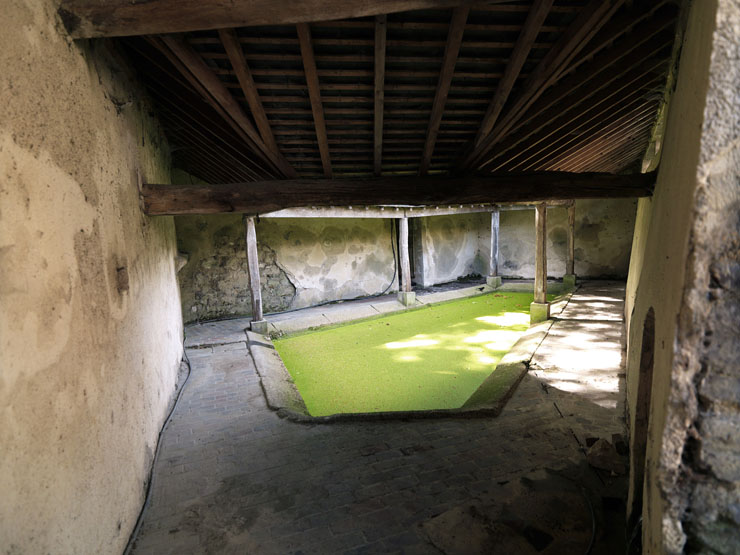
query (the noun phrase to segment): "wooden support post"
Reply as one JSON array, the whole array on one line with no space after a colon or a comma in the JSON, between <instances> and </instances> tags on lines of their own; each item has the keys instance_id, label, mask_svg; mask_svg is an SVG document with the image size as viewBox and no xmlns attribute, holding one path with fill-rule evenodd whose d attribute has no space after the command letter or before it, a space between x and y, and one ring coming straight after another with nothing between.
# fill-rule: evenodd
<instances>
[{"instance_id":1,"label":"wooden support post","mask_svg":"<svg viewBox=\"0 0 740 555\"><path fill-rule=\"evenodd\" d=\"M486 281L489 286L495 288L499 287L501 284L501 278L498 274L499 231L500 217L499 207L496 207L491 213L491 226L490 231L491 233L489 259L489 269Z\"/></svg>"},{"instance_id":2,"label":"wooden support post","mask_svg":"<svg viewBox=\"0 0 740 555\"><path fill-rule=\"evenodd\" d=\"M408 228L408 217L403 217L398 219L399 254L401 270L401 285L399 295L399 301L408 306L415 303L415 295L411 288L410 266L408 240L409 235Z\"/></svg>"},{"instance_id":3,"label":"wooden support post","mask_svg":"<svg viewBox=\"0 0 740 555\"><path fill-rule=\"evenodd\" d=\"M549 304L546 297L547 291L546 236L546 212L547 208L546 203L541 203L536 206L535 219L536 242L535 261L534 300L530 308L530 322L533 324L549 319Z\"/></svg>"},{"instance_id":4,"label":"wooden support post","mask_svg":"<svg viewBox=\"0 0 740 555\"><path fill-rule=\"evenodd\" d=\"M252 313L251 330L259 333L266 333L266 322L263 317L260 279L255 226L254 217L245 215L243 216L246 230L246 241L249 281L252 305Z\"/></svg>"},{"instance_id":5,"label":"wooden support post","mask_svg":"<svg viewBox=\"0 0 740 555\"><path fill-rule=\"evenodd\" d=\"M568 215L567 238L566 265L566 273L563 278L563 283L564 287L571 288L575 288L576 279L574 265L575 243L575 201L567 207Z\"/></svg>"}]
</instances>

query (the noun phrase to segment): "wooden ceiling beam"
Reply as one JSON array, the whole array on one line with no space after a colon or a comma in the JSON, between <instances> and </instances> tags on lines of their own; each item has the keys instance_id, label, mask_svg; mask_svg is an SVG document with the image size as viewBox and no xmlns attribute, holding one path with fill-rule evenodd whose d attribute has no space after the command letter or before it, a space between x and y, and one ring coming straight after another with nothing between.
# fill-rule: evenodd
<instances>
[{"instance_id":1,"label":"wooden ceiling beam","mask_svg":"<svg viewBox=\"0 0 740 555\"><path fill-rule=\"evenodd\" d=\"M292 208L315 206L375 205L431 205L560 200L582 198L638 197L651 195L655 182L655 173L647 174L621 175L587 173L540 172L517 174L513 173L457 178L430 176L389 176L360 179L305 179L210 185L170 185L148 184L142 187L142 207L148 215L202 214L235 212L257 214Z\"/></svg>"},{"instance_id":2,"label":"wooden ceiling beam","mask_svg":"<svg viewBox=\"0 0 740 555\"><path fill-rule=\"evenodd\" d=\"M553 0L535 0L530 10L516 42L514 48L506 66L503 76L497 85L496 91L489 105L475 139L476 147L483 138L489 135L501 112L528 56L538 34L553 4Z\"/></svg>"},{"instance_id":3,"label":"wooden ceiling beam","mask_svg":"<svg viewBox=\"0 0 740 555\"><path fill-rule=\"evenodd\" d=\"M270 124L261 101L243 51L237 35L235 29L219 29L218 34L238 81L264 143L276 156L280 153L271 129Z\"/></svg>"},{"instance_id":4,"label":"wooden ceiling beam","mask_svg":"<svg viewBox=\"0 0 740 555\"><path fill-rule=\"evenodd\" d=\"M305 74L313 116L316 136L322 161L323 170L326 177L332 178L332 169L322 102L320 88L309 26L305 23L299 23L296 27L298 35Z\"/></svg>"},{"instance_id":5,"label":"wooden ceiling beam","mask_svg":"<svg viewBox=\"0 0 740 555\"><path fill-rule=\"evenodd\" d=\"M387 16L384 14L376 16L374 26L374 73L375 77L374 84L374 173L377 177L382 173L383 130L384 108L385 77L387 22Z\"/></svg>"},{"instance_id":6,"label":"wooden ceiling beam","mask_svg":"<svg viewBox=\"0 0 740 555\"><path fill-rule=\"evenodd\" d=\"M505 115L489 134L464 158L462 168L474 167L511 128L514 124L526 111L562 73L569 62L585 47L588 42L608 20L611 15L620 7L624 0L593 0L582 10L557 43L552 47L530 75L522 87L522 90Z\"/></svg>"},{"instance_id":7,"label":"wooden ceiling beam","mask_svg":"<svg viewBox=\"0 0 740 555\"><path fill-rule=\"evenodd\" d=\"M210 69L195 51L181 39L170 36L163 36L161 40L182 65L177 68L182 71L183 66L187 71L186 78L192 78L199 83L201 94L205 94L205 98L221 112L227 114L227 122L233 122L236 126L246 137L247 144L262 158L277 169L279 173L291 177L295 175L294 171L282 156L269 150L237 102L222 82Z\"/></svg>"},{"instance_id":8,"label":"wooden ceiling beam","mask_svg":"<svg viewBox=\"0 0 740 555\"><path fill-rule=\"evenodd\" d=\"M163 34L248 26L295 24L347 19L413 10L446 8L481 3L481 0L376 0L372 2L365 0L303 0L296 2L285 0L255 0L236 2L229 0L211 0L205 4L202 0L164 0L141 2L133 2L129 0L61 0L58 12L70 35L75 39L84 38Z\"/></svg>"},{"instance_id":9,"label":"wooden ceiling beam","mask_svg":"<svg viewBox=\"0 0 740 555\"><path fill-rule=\"evenodd\" d=\"M448 32L446 45L428 126L424 150L420 164L419 174L424 175L428 172L450 87L469 11L469 7L460 7L453 10Z\"/></svg>"}]
</instances>

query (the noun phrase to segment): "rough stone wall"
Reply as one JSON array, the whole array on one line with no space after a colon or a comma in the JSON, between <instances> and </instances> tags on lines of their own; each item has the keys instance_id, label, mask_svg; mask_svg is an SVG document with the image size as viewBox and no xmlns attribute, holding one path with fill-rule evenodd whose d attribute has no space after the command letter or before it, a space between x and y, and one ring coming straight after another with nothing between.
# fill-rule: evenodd
<instances>
[{"instance_id":1,"label":"rough stone wall","mask_svg":"<svg viewBox=\"0 0 740 555\"><path fill-rule=\"evenodd\" d=\"M575 271L580 278L626 278L628 271L637 200L633 199L609 199L605 200L577 200L576 205L575 242ZM528 210L503 210L500 215L499 254L499 272L503 277L534 278L535 231L534 226L534 209ZM565 263L567 244L567 209L560 207L549 207L547 213L547 268L549 276L560 277L565 273Z\"/></svg>"},{"instance_id":2,"label":"rough stone wall","mask_svg":"<svg viewBox=\"0 0 740 555\"><path fill-rule=\"evenodd\" d=\"M147 218L139 210L136 171L138 167L146 180L169 182L169 165L166 146L125 64L101 42L75 44L68 39L56 15L56 2L9 0L3 3L0 43L0 311L0 550L4 553L122 553L139 512L157 436L175 386L181 355L182 329L174 264L175 238L172 218Z\"/></svg>"},{"instance_id":3,"label":"rough stone wall","mask_svg":"<svg viewBox=\"0 0 740 555\"><path fill-rule=\"evenodd\" d=\"M380 293L390 286L390 291L397 290L397 276L394 280L394 261L391 246L391 225L389 220L375 219L358 219L262 218L256 227L264 311L268 312L308 306L324 301L352 298ZM236 215L181 216L176 218L179 250L189 254L189 261L178 275L182 294L182 308L185 321L203 320L225 316L252 314L245 248L245 235L241 217Z\"/></svg>"},{"instance_id":4,"label":"rough stone wall","mask_svg":"<svg viewBox=\"0 0 740 555\"><path fill-rule=\"evenodd\" d=\"M740 123L740 4L739 0L692 2L678 72L676 91L669 108L662 158L646 238L634 245L643 263L637 279L631 280L635 300L629 335L627 370L630 413L634 411L643 321L650 306L654 307L656 318L655 354L643 510L643 545L646 553L700 552L735 553L740 542L740 469L740 404L739 333L740 239Z\"/></svg>"},{"instance_id":5,"label":"rough stone wall","mask_svg":"<svg viewBox=\"0 0 740 555\"><path fill-rule=\"evenodd\" d=\"M490 246L490 213L474 213L468 214L428 217L415 219L413 228L420 240L416 241L423 251L422 257L416 256L415 267L415 281L424 286L453 281L459 277L474 274L484 275L487 271L487 260L484 256L485 248L481 250L482 234L488 233Z\"/></svg>"},{"instance_id":6,"label":"rough stone wall","mask_svg":"<svg viewBox=\"0 0 740 555\"><path fill-rule=\"evenodd\" d=\"M239 315L251 314L251 300L246 253L245 230L241 215L179 216L175 218L179 252L188 254L188 262L177 275L180 283L183 318L187 322ZM268 312L283 310L290 307L295 294L295 289L287 275L277 263L275 251L258 235L258 253L263 301L263 311Z\"/></svg>"}]
</instances>

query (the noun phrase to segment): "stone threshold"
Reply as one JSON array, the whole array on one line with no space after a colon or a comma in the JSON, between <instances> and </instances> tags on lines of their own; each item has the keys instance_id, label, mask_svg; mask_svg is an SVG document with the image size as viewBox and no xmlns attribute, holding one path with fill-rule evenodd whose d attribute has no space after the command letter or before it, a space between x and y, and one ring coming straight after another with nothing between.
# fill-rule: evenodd
<instances>
[{"instance_id":1,"label":"stone threshold","mask_svg":"<svg viewBox=\"0 0 740 555\"><path fill-rule=\"evenodd\" d=\"M412 419L497 417L528 370L531 359L555 322L551 319L529 328L501 360L489 376L459 409L446 409L360 413L341 413L323 416L311 416L302 397L269 336L246 330L247 346L255 364L268 407L282 418L299 423L330 423L355 421L402 420ZM494 384L494 371L499 378L503 372L514 377L507 392L498 396ZM569 301L574 291L570 290L552 302L552 315L561 313ZM436 303L454 300L460 297L454 297ZM485 294L493 291L488 287L489 291L479 293ZM360 317L352 320L368 319Z\"/></svg>"}]
</instances>

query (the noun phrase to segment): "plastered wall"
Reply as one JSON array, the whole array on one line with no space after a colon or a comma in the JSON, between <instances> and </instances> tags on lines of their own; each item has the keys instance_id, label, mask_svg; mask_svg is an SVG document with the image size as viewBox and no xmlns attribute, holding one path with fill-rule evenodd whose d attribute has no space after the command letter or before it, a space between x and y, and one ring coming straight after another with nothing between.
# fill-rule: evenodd
<instances>
[{"instance_id":1,"label":"plastered wall","mask_svg":"<svg viewBox=\"0 0 740 555\"><path fill-rule=\"evenodd\" d=\"M459 277L474 274L484 275L487 271L487 258L485 258L485 242L481 234L487 230L490 243L490 213L475 213L468 214L414 218L412 229L415 243L415 282L424 286L453 281Z\"/></svg>"},{"instance_id":2,"label":"plastered wall","mask_svg":"<svg viewBox=\"0 0 740 555\"><path fill-rule=\"evenodd\" d=\"M575 245L575 272L579 278L626 278L628 271L637 200L633 199L576 200ZM535 231L534 226L534 209L528 210L502 210L500 216L499 253L499 273L505 277L534 278ZM547 270L549 276L560 277L565 274L565 266L567 242L567 210L562 207L549 207L547 211Z\"/></svg>"},{"instance_id":3,"label":"plastered wall","mask_svg":"<svg viewBox=\"0 0 740 555\"><path fill-rule=\"evenodd\" d=\"M100 42L75 44L67 39L50 1L10 0L3 2L0 38L0 305L0 550L4 553L122 553L140 509L155 442L174 389L181 356L181 318L174 266L175 238L172 218L145 218L139 211L136 168L151 181L170 181L166 146L125 66Z\"/></svg>"},{"instance_id":4,"label":"plastered wall","mask_svg":"<svg viewBox=\"0 0 740 555\"><path fill-rule=\"evenodd\" d=\"M398 279L394 274L395 265L391 239L392 235L390 219L363 219L261 218L256 227L263 305L266 312L305 307L324 301L359 297L398 289ZM245 249L244 227L239 215L176 217L179 250L189 253L189 261L179 274L182 296L182 308L186 322L238 314L243 315L251 314L250 295Z\"/></svg>"},{"instance_id":5,"label":"plastered wall","mask_svg":"<svg viewBox=\"0 0 740 555\"><path fill-rule=\"evenodd\" d=\"M644 319L651 306L655 312L655 349L643 511L643 548L646 553L712 552L736 553L740 524L736 509L740 502L739 427L740 371L738 367L740 336L740 312L738 260L740 256L740 99L736 91L740 90L740 1L706 1L691 3L681 56L675 93L670 104L661 163L653 203L643 203L634 247L628 297L633 297L627 359L628 402L633 423Z\"/></svg>"}]
</instances>

